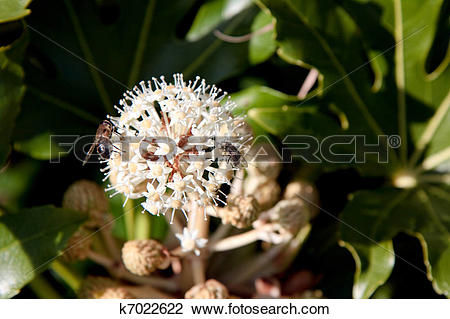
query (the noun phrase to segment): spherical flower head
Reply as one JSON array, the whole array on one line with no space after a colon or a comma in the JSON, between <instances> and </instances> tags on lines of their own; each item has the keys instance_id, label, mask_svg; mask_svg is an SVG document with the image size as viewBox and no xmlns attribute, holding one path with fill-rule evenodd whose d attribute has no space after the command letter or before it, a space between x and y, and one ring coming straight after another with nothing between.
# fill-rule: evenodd
<instances>
[{"instance_id":1,"label":"spherical flower head","mask_svg":"<svg viewBox=\"0 0 450 319\"><path fill-rule=\"evenodd\" d=\"M122 249L122 259L125 266L131 273L140 276L147 276L157 269L166 269L170 264L170 255L167 249L163 245L156 241L151 239L143 239L141 240L132 240L125 243Z\"/></svg>"},{"instance_id":2,"label":"spherical flower head","mask_svg":"<svg viewBox=\"0 0 450 319\"><path fill-rule=\"evenodd\" d=\"M207 244L208 240L203 238L199 238L198 236L198 232L199 231L195 230L190 231L189 229L185 227L182 234L175 234L176 237L180 240L181 246L183 252L194 252L196 256L200 255L200 249L204 247Z\"/></svg>"},{"instance_id":3,"label":"spherical flower head","mask_svg":"<svg viewBox=\"0 0 450 319\"><path fill-rule=\"evenodd\" d=\"M278 244L289 240L298 233L298 231L310 221L311 215L303 200L297 198L292 199L285 199L280 201L272 208L260 214L257 220L253 224L253 228L260 230L261 240Z\"/></svg>"},{"instance_id":4,"label":"spherical flower head","mask_svg":"<svg viewBox=\"0 0 450 319\"><path fill-rule=\"evenodd\" d=\"M108 223L110 216L108 213L109 207L108 200L103 189L97 184L91 181L85 180L79 180L69 186L64 195L62 207L89 213L89 218L85 225L88 228L104 227Z\"/></svg>"},{"instance_id":5,"label":"spherical flower head","mask_svg":"<svg viewBox=\"0 0 450 319\"><path fill-rule=\"evenodd\" d=\"M67 262L72 262L80 260L84 260L88 255L92 241L91 233L83 227L75 232L69 240L64 251L63 252L62 259Z\"/></svg>"},{"instance_id":6,"label":"spherical flower head","mask_svg":"<svg viewBox=\"0 0 450 319\"><path fill-rule=\"evenodd\" d=\"M315 186L307 181L299 180L294 180L289 183L286 187L283 196L284 199L302 199L310 212L312 217L316 216L319 212L319 195L317 190Z\"/></svg>"},{"instance_id":7,"label":"spherical flower head","mask_svg":"<svg viewBox=\"0 0 450 319\"><path fill-rule=\"evenodd\" d=\"M245 194L249 194L253 195L259 204L262 210L266 210L274 206L278 201L280 197L281 189L279 184L277 180L269 179L259 176L249 175L244 181L244 188Z\"/></svg>"},{"instance_id":8,"label":"spherical flower head","mask_svg":"<svg viewBox=\"0 0 450 319\"><path fill-rule=\"evenodd\" d=\"M77 294L78 294L79 298L86 299L131 299L135 297L125 288L121 286L115 281L111 279L106 277L102 277L88 276L83 282Z\"/></svg>"},{"instance_id":9,"label":"spherical flower head","mask_svg":"<svg viewBox=\"0 0 450 319\"><path fill-rule=\"evenodd\" d=\"M213 279L209 279L204 283L195 285L185 293L185 298L188 299L229 299L229 293L226 287L218 281Z\"/></svg>"},{"instance_id":10,"label":"spherical flower head","mask_svg":"<svg viewBox=\"0 0 450 319\"><path fill-rule=\"evenodd\" d=\"M243 116L233 116L234 103L217 87L208 85L198 77L193 81L185 82L181 74L175 74L173 83L167 83L163 77L142 83L131 91L126 92L118 108L119 116L109 118L113 125L115 134L111 137L115 150L107 161L107 166L104 170L112 185L108 189L125 195L127 199L145 197L146 201L142 205L144 210L154 215L172 213L172 218L175 211L182 211L187 218L185 207L189 195L196 193L199 206L204 207L219 204L217 192L221 184L226 183L230 184L235 171L241 168L239 160L247 147L251 135L242 133L245 124ZM221 152L222 149L232 150L228 152Z\"/></svg>"},{"instance_id":11,"label":"spherical flower head","mask_svg":"<svg viewBox=\"0 0 450 319\"><path fill-rule=\"evenodd\" d=\"M258 216L260 211L259 204L253 196L232 195L228 196L227 205L226 207L220 208L217 209L219 218L220 216L223 224L230 224L238 228L245 228L251 226L252 222L255 221Z\"/></svg>"}]
</instances>

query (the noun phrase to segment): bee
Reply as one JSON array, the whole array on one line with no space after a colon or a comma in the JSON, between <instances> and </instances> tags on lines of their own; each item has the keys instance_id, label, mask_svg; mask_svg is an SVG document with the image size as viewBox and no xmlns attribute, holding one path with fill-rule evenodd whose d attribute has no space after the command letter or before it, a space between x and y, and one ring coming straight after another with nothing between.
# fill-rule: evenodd
<instances>
[{"instance_id":1,"label":"bee","mask_svg":"<svg viewBox=\"0 0 450 319\"><path fill-rule=\"evenodd\" d=\"M238 166L244 167L247 165L246 161L240 151L232 143L228 142L224 142L220 147L220 148L225 154L223 155L227 156L227 163L231 163L232 167L235 168L240 167Z\"/></svg>"},{"instance_id":2,"label":"bee","mask_svg":"<svg viewBox=\"0 0 450 319\"><path fill-rule=\"evenodd\" d=\"M85 165L92 154L95 148L102 159L109 159L114 146L111 141L111 137L113 132L113 126L111 122L105 119L97 128L96 135L94 141L86 155L82 165Z\"/></svg>"}]
</instances>

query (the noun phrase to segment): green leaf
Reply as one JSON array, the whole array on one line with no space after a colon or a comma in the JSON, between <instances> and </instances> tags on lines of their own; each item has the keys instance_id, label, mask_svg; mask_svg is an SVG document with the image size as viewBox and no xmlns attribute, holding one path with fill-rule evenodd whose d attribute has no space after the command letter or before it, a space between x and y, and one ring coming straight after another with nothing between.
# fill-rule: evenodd
<instances>
[{"instance_id":1,"label":"green leaf","mask_svg":"<svg viewBox=\"0 0 450 319\"><path fill-rule=\"evenodd\" d=\"M252 4L252 0L212 0L207 2L200 8L186 37L190 41L196 41L210 33L221 23L231 18L242 11L247 8Z\"/></svg>"},{"instance_id":2,"label":"green leaf","mask_svg":"<svg viewBox=\"0 0 450 319\"><path fill-rule=\"evenodd\" d=\"M449 112L450 100L449 88L450 78L450 70L448 66L450 59L450 49L443 47L446 51L442 60L430 74L425 71L427 60L432 52L432 45L439 31L439 25L438 21L442 20L445 27L447 17L444 12L442 0L423 1L417 0L408 1L386 0L375 0L363 5L349 1L345 1L345 8L358 24L362 31L364 41L373 49L383 52L390 47L394 48L382 56L376 57L374 61L381 60L395 52L390 60L391 70L385 76L385 80L389 78L389 73L394 74L395 78L391 85L397 87L397 99L399 111L399 135L409 133L416 148L410 159L411 164L415 164L423 152L427 157L445 150L450 146L450 142L447 137L450 133L450 116ZM402 125L410 131L402 133Z\"/></svg>"},{"instance_id":3,"label":"green leaf","mask_svg":"<svg viewBox=\"0 0 450 319\"><path fill-rule=\"evenodd\" d=\"M251 37L249 44L249 60L251 64L257 64L261 63L265 61L272 56L276 49L275 36L274 31L268 29L263 31L265 33L256 34ZM273 26L273 18L269 13L265 11L261 11L256 17L252 25L251 29L253 33L262 32L260 31L269 27Z\"/></svg>"},{"instance_id":4,"label":"green leaf","mask_svg":"<svg viewBox=\"0 0 450 319\"><path fill-rule=\"evenodd\" d=\"M0 0L0 23L8 22L20 19L30 14L30 10L25 8L30 4L31 0Z\"/></svg>"},{"instance_id":5,"label":"green leaf","mask_svg":"<svg viewBox=\"0 0 450 319\"><path fill-rule=\"evenodd\" d=\"M0 173L0 204L10 210L14 211L23 206L24 198L33 184L40 167L40 163L29 159L22 162L9 165L6 169Z\"/></svg>"},{"instance_id":6,"label":"green leaf","mask_svg":"<svg viewBox=\"0 0 450 319\"><path fill-rule=\"evenodd\" d=\"M14 142L14 148L15 150L26 154L33 158L40 160L46 160L50 159L57 158L62 155L67 155L67 152L51 139L51 133L47 132L34 136L30 139Z\"/></svg>"},{"instance_id":7,"label":"green leaf","mask_svg":"<svg viewBox=\"0 0 450 319\"><path fill-rule=\"evenodd\" d=\"M123 205L123 196L114 196L109 199L109 203L111 214L113 215L114 221L112 232L112 234L116 237L126 241L127 239L127 234L126 230L124 217L126 212ZM105 183L104 188L108 187Z\"/></svg>"},{"instance_id":8,"label":"green leaf","mask_svg":"<svg viewBox=\"0 0 450 319\"><path fill-rule=\"evenodd\" d=\"M387 115L382 113L383 109L374 100L369 104L363 97L371 88L367 72L348 73L366 63L360 52L365 50L358 36L358 27L348 14L335 2L331 1L278 0L262 0L276 19L276 29L279 55L289 63L309 68L316 67L322 75L319 93L327 93L327 97L331 100L345 113L349 120L349 133L367 133L372 139L378 134L382 134L384 130L379 123Z\"/></svg>"},{"instance_id":9,"label":"green leaf","mask_svg":"<svg viewBox=\"0 0 450 319\"><path fill-rule=\"evenodd\" d=\"M20 103L25 90L23 82L24 73L22 68L18 63L22 54L23 44L27 40L23 39L14 44L10 50L4 50L0 49L0 168L5 163L10 151L10 141L16 117L18 115L20 107Z\"/></svg>"},{"instance_id":10,"label":"green leaf","mask_svg":"<svg viewBox=\"0 0 450 319\"><path fill-rule=\"evenodd\" d=\"M280 56L290 63L301 66L317 68L323 77L323 81L319 86L324 99L334 104L347 115L349 123L348 133L364 134L373 140L380 134L399 134L404 142L400 149L401 162L406 163L408 128L416 142L428 124L423 120L431 117L432 109L441 110L422 141L417 143L421 151L429 144L428 154L448 148L448 125L442 125L450 119L448 112L450 101L448 84L450 79L447 66L449 59L445 58L434 74L426 74L425 65L435 35L438 16L442 4L442 0L426 1L415 0L407 2L388 0L358 2L349 0L339 3L327 0L322 0L313 2L302 0L262 0L276 19L276 30ZM391 152L393 161L395 161L395 152Z\"/></svg>"},{"instance_id":11,"label":"green leaf","mask_svg":"<svg viewBox=\"0 0 450 319\"><path fill-rule=\"evenodd\" d=\"M315 107L291 107L284 105L282 107L264 108L255 108L248 111L249 120L250 119L254 121L268 132L281 138L283 138L290 134L309 135L321 138L339 130L338 124L329 117L321 113Z\"/></svg>"},{"instance_id":12,"label":"green leaf","mask_svg":"<svg viewBox=\"0 0 450 319\"><path fill-rule=\"evenodd\" d=\"M246 112L253 108L280 107L286 104L290 104L298 102L298 98L264 86L253 86L248 88L241 91L235 93L230 96L237 105L236 112Z\"/></svg>"},{"instance_id":13,"label":"green leaf","mask_svg":"<svg viewBox=\"0 0 450 319\"><path fill-rule=\"evenodd\" d=\"M428 274L436 291L448 295L448 253L448 238L450 202L444 199L449 193L442 185L431 186L423 182L424 173L449 162L450 156L450 88L449 48L445 47L442 59L430 74L425 71L433 44L439 32L439 26L446 27L448 16L440 12L444 4L443 0L421 1L382 0L362 1L346 0L337 2L329 0L310 1L304 0L261 0L276 20L276 40L280 57L292 64L320 70L318 102L334 105L345 114L348 121L347 134L364 134L369 142L376 142L376 135L395 134L401 136L402 144L398 151L390 149L389 165L378 164L357 166L362 173L381 175L396 185L403 187L398 178L398 171L403 172L418 187L412 190L392 189L382 189L356 194L343 213L344 221L387 248L395 234L402 231L415 235L420 239L425 251ZM389 277L393 264L389 255L368 239L342 226L342 238L354 257L357 267L354 290L355 297L368 297ZM445 181L446 177L437 175L434 180Z\"/></svg>"},{"instance_id":14,"label":"green leaf","mask_svg":"<svg viewBox=\"0 0 450 319\"><path fill-rule=\"evenodd\" d=\"M236 93L232 95L232 99L238 106L235 111L236 114L246 113L248 122L253 128L255 136L261 135L267 132L282 138L289 134L306 134L313 135L317 137L323 137L339 131L339 125L330 117L320 112L317 106L313 105L291 106L296 104L299 100L296 96L291 96L264 86L254 86Z\"/></svg>"},{"instance_id":15,"label":"green leaf","mask_svg":"<svg viewBox=\"0 0 450 319\"><path fill-rule=\"evenodd\" d=\"M385 283L391 274L394 265L395 257L393 249L392 241L384 241L386 242L381 242L376 245L372 243L364 244L359 243L351 244L344 241L343 246L349 250L355 260L356 268L354 277L353 294L353 298L369 298L374 293L377 288Z\"/></svg>"},{"instance_id":16,"label":"green leaf","mask_svg":"<svg viewBox=\"0 0 450 319\"><path fill-rule=\"evenodd\" d=\"M342 238L345 242L345 246L349 248L355 258L357 269L355 276L354 297L369 297L377 287L385 282L392 270L393 263L391 239L400 232L405 232L417 237L421 242L423 249L428 278L432 280L435 290L439 293L449 296L450 292L450 217L449 213L450 195L448 186L439 185L422 185L417 188L404 190L395 188L384 188L356 193L344 210L342 216L344 223L341 227Z\"/></svg>"},{"instance_id":17,"label":"green leaf","mask_svg":"<svg viewBox=\"0 0 450 319\"><path fill-rule=\"evenodd\" d=\"M86 215L79 212L58 208L51 206L42 206L24 210L19 213L5 215L0 217L0 298L7 298L11 297L18 293L23 286L33 279L35 275L43 271L49 264L64 248L68 239L86 219Z\"/></svg>"}]
</instances>

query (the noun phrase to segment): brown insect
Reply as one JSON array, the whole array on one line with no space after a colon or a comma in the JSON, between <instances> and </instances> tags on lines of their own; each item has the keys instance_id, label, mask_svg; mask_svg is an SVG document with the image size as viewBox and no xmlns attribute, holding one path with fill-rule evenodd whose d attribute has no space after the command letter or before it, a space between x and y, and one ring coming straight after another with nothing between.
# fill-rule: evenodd
<instances>
[{"instance_id":1,"label":"brown insect","mask_svg":"<svg viewBox=\"0 0 450 319\"><path fill-rule=\"evenodd\" d=\"M224 153L225 157L226 155L227 163L231 163L232 167L235 168L242 166L242 167L246 167L247 163L240 151L234 145L229 142L224 142L220 147L220 149L225 152Z\"/></svg>"},{"instance_id":2,"label":"brown insect","mask_svg":"<svg viewBox=\"0 0 450 319\"><path fill-rule=\"evenodd\" d=\"M113 132L113 126L111 122L105 119L99 126L96 132L96 135L94 141L86 155L82 165L85 165L92 154L95 147L97 151L101 158L105 159L109 159L114 146L111 141L111 137Z\"/></svg>"}]
</instances>

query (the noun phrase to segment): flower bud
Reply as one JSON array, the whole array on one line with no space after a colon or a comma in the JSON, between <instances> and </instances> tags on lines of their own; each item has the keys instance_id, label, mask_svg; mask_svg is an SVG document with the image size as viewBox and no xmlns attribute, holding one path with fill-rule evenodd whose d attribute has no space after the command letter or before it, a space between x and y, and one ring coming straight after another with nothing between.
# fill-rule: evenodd
<instances>
[{"instance_id":1,"label":"flower bud","mask_svg":"<svg viewBox=\"0 0 450 319\"><path fill-rule=\"evenodd\" d=\"M134 297L125 287L121 287L118 283L111 279L106 277L102 277L88 276L83 282L80 289L78 293L79 298L86 299L133 299Z\"/></svg>"},{"instance_id":2,"label":"flower bud","mask_svg":"<svg viewBox=\"0 0 450 319\"><path fill-rule=\"evenodd\" d=\"M279 175L282 168L281 158L276 150L275 150L273 145L268 143L262 143L251 146L252 148L249 152L247 158L249 158L249 163L247 171L249 175L258 176L263 176L267 179L276 179Z\"/></svg>"},{"instance_id":3,"label":"flower bud","mask_svg":"<svg viewBox=\"0 0 450 319\"><path fill-rule=\"evenodd\" d=\"M284 192L283 199L293 199L297 198L302 199L307 207L310 211L311 215L314 216L319 212L319 196L317 190L314 185L304 181L296 180L297 181L290 182L287 186Z\"/></svg>"},{"instance_id":4,"label":"flower bud","mask_svg":"<svg viewBox=\"0 0 450 319\"><path fill-rule=\"evenodd\" d=\"M252 224L255 229L265 230L265 232L261 232L262 240L277 244L288 240L298 233L299 230L309 222L310 218L310 213L303 201L304 200L298 199L281 200L272 208L262 213L257 220Z\"/></svg>"},{"instance_id":5,"label":"flower bud","mask_svg":"<svg viewBox=\"0 0 450 319\"><path fill-rule=\"evenodd\" d=\"M141 240L132 240L125 243L122 249L122 259L125 266L131 273L141 276L146 276L148 275L157 269L166 269L170 264L170 256L168 250L163 245L156 241L151 239L145 239Z\"/></svg>"},{"instance_id":6,"label":"flower bud","mask_svg":"<svg viewBox=\"0 0 450 319\"><path fill-rule=\"evenodd\" d=\"M194 286L185 293L185 298L188 299L225 299L229 298L229 294L227 288L222 284L216 280L212 279L208 279L205 283L199 284Z\"/></svg>"},{"instance_id":7,"label":"flower bud","mask_svg":"<svg viewBox=\"0 0 450 319\"><path fill-rule=\"evenodd\" d=\"M77 231L75 232L69 240L64 251L63 252L62 259L67 262L72 262L80 260L84 260L87 256L91 246L92 242L92 238L87 230L82 227Z\"/></svg>"},{"instance_id":8,"label":"flower bud","mask_svg":"<svg viewBox=\"0 0 450 319\"><path fill-rule=\"evenodd\" d=\"M266 210L274 206L278 201L280 199L281 189L277 181L275 180L270 180L265 183L261 185L257 189L253 194L255 198L259 204L262 210Z\"/></svg>"},{"instance_id":9,"label":"flower bud","mask_svg":"<svg viewBox=\"0 0 450 319\"><path fill-rule=\"evenodd\" d=\"M107 213L108 209L108 201L104 191L100 186L93 182L86 180L79 180L71 185L65 192L62 207L89 213L89 218L85 225L86 227L93 228L102 226L108 222L109 216Z\"/></svg>"},{"instance_id":10,"label":"flower bud","mask_svg":"<svg viewBox=\"0 0 450 319\"><path fill-rule=\"evenodd\" d=\"M260 277L255 280L255 284L256 296L258 298L279 298L281 295L281 285L278 279L271 277L266 278Z\"/></svg>"},{"instance_id":11,"label":"flower bud","mask_svg":"<svg viewBox=\"0 0 450 319\"><path fill-rule=\"evenodd\" d=\"M238 228L246 228L251 226L252 222L257 218L260 211L259 204L253 196L229 195L227 199L227 206L222 208L218 208L218 214L224 224L230 224Z\"/></svg>"}]
</instances>

